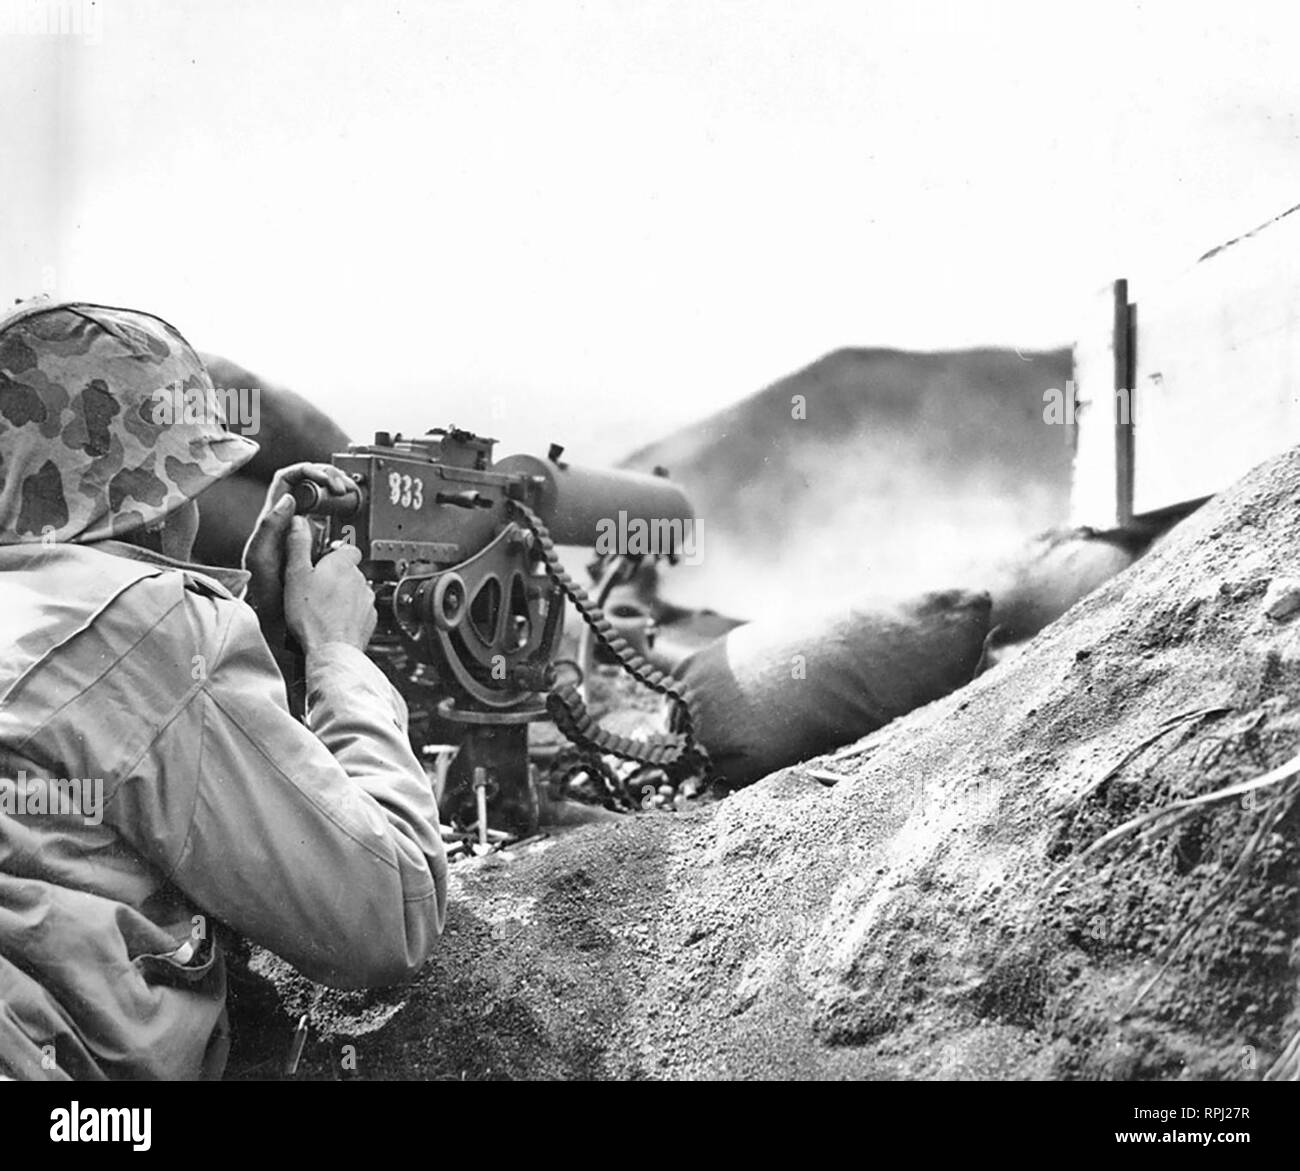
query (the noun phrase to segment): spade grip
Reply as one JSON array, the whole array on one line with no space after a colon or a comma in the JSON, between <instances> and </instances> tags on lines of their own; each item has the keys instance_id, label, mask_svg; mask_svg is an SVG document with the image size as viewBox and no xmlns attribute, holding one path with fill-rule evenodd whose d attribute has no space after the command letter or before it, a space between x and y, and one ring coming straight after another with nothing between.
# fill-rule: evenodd
<instances>
[{"instance_id":1,"label":"spade grip","mask_svg":"<svg viewBox=\"0 0 1300 1171\"><path fill-rule=\"evenodd\" d=\"M295 485L292 490L296 515L318 515L347 516L356 514L362 508L362 497L360 487L356 485L343 495L334 495L313 481L304 480Z\"/></svg>"}]
</instances>

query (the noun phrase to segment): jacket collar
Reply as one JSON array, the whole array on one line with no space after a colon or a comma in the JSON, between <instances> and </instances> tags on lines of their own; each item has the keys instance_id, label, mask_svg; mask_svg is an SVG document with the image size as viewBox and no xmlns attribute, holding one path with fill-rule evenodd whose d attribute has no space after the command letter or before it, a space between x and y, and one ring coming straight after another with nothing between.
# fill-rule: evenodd
<instances>
[{"instance_id":1,"label":"jacket collar","mask_svg":"<svg viewBox=\"0 0 1300 1171\"><path fill-rule=\"evenodd\" d=\"M94 547L112 554L148 564L176 570L205 579L217 585L221 593L242 599L251 575L246 570L204 565L180 561L126 542L110 539L94 543Z\"/></svg>"}]
</instances>

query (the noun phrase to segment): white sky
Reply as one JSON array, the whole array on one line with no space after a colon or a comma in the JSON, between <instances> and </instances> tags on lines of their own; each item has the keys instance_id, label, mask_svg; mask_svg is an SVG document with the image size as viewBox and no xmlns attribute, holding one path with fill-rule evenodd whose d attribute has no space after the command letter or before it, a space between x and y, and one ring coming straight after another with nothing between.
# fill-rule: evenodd
<instances>
[{"instance_id":1,"label":"white sky","mask_svg":"<svg viewBox=\"0 0 1300 1171\"><path fill-rule=\"evenodd\" d=\"M1053 345L1073 339L1084 296L1114 277L1160 273L1300 201L1300 44L1294 4L851 3L755 0L334 3L329 0L99 0L103 34L93 45L75 37L0 36L0 299L40 290L145 308L172 319L193 340L312 395L354 433L455 423L502 436L508 451L567 439L572 458L598 462L739 398L836 346Z\"/></svg>"}]
</instances>

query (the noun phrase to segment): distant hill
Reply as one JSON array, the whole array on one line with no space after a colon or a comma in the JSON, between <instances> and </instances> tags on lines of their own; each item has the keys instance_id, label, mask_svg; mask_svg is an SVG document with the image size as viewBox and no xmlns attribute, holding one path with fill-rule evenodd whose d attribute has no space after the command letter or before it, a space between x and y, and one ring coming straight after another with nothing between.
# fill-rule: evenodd
<instances>
[{"instance_id":1,"label":"distant hill","mask_svg":"<svg viewBox=\"0 0 1300 1171\"><path fill-rule=\"evenodd\" d=\"M669 571L666 591L674 600L750 617L812 597L831 601L851 596L975 583L983 567L1025 537L1066 520L1073 441L1069 428L1043 423L1043 392L1064 385L1072 373L1071 351L1025 352L985 349L927 353L879 349L841 349L731 407L634 452L622 465L643 471L663 464L689 490L703 524L704 563Z\"/></svg>"}]
</instances>

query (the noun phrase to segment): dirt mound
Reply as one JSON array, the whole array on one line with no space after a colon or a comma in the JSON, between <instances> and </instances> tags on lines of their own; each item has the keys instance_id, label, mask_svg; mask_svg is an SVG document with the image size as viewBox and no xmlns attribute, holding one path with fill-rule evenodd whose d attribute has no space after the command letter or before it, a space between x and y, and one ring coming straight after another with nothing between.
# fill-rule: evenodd
<instances>
[{"instance_id":1,"label":"dirt mound","mask_svg":"<svg viewBox=\"0 0 1300 1171\"><path fill-rule=\"evenodd\" d=\"M1287 762L1300 751L1300 588L1293 555L1300 541L1300 451L1265 465L1182 524L1147 555L1040 634L1024 653L834 756L783 772L698 813L643 815L454 868L453 909L445 945L412 988L381 994L324 994L272 965L288 1015L311 1011L314 1030L301 1070L314 1077L539 1077L1262 1078L1300 1029L1300 817L1297 778L1284 769L1257 787L1233 788Z\"/></svg>"}]
</instances>

